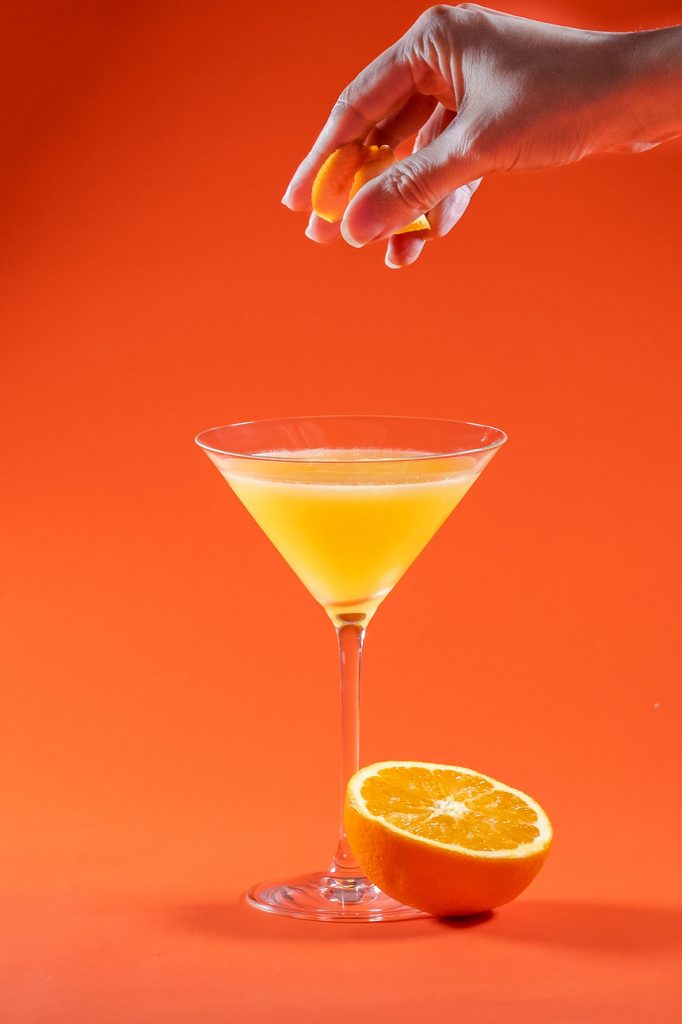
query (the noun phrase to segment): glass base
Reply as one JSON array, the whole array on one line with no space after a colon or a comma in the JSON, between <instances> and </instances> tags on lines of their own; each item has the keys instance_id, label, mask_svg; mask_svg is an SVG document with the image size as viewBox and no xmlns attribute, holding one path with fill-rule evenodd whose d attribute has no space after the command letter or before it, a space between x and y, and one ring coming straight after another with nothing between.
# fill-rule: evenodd
<instances>
[{"instance_id":1,"label":"glass base","mask_svg":"<svg viewBox=\"0 0 682 1024\"><path fill-rule=\"evenodd\" d=\"M340 878L330 874L315 873L296 878L282 883L262 883L254 886L246 892L245 898L250 905L262 911L301 919L338 922L344 921L353 923L368 922L395 921L430 916L421 911L401 904L385 894L364 877Z\"/></svg>"}]
</instances>

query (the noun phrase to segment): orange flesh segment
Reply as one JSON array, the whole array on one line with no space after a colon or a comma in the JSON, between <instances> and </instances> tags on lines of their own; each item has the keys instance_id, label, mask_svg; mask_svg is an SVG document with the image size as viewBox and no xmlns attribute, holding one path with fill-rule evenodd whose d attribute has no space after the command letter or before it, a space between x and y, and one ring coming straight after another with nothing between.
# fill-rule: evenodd
<instances>
[{"instance_id":1,"label":"orange flesh segment","mask_svg":"<svg viewBox=\"0 0 682 1024\"><path fill-rule=\"evenodd\" d=\"M364 781L361 792L370 814L383 818L390 824L428 840L457 845L475 851L507 850L532 841L540 835L535 810L514 794L497 788L487 779L451 770L431 770L415 767L393 767L384 769Z\"/></svg>"},{"instance_id":2,"label":"orange flesh segment","mask_svg":"<svg viewBox=\"0 0 682 1024\"><path fill-rule=\"evenodd\" d=\"M328 222L335 223L341 221L348 203L365 184L391 166L396 160L394 151L388 146L365 146L358 142L352 142L338 149L328 157L316 176L312 189L312 208L316 215ZM417 219L393 233L398 234L430 230L430 224L424 214Z\"/></svg>"},{"instance_id":3,"label":"orange flesh segment","mask_svg":"<svg viewBox=\"0 0 682 1024\"><path fill-rule=\"evenodd\" d=\"M396 231L395 234L403 234L405 233L423 230L430 230L430 225L426 215L420 215L417 219L404 227Z\"/></svg>"},{"instance_id":4,"label":"orange flesh segment","mask_svg":"<svg viewBox=\"0 0 682 1024\"><path fill-rule=\"evenodd\" d=\"M339 222L342 218L349 200L349 196L355 175L366 161L366 148L360 142L352 142L338 149L328 157L316 176L312 189L312 207L317 216L331 223Z\"/></svg>"}]
</instances>

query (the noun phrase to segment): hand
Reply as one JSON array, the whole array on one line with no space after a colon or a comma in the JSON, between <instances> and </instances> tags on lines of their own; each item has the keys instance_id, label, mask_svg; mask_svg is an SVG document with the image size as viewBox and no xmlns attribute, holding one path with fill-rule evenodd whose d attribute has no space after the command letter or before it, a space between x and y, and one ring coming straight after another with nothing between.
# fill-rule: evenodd
<instances>
[{"instance_id":1,"label":"hand","mask_svg":"<svg viewBox=\"0 0 682 1024\"><path fill-rule=\"evenodd\" d=\"M682 132L682 32L675 28L641 33L612 33L585 31L532 21L464 3L458 7L438 6L426 11L400 40L373 61L343 92L312 149L295 173L282 202L295 211L309 210L312 181L328 154L352 140L397 146L417 134L412 153L366 184L350 202L340 226L328 224L312 214L306 234L322 244L341 236L355 247L388 238L386 265L397 268L415 262L427 241L446 235L463 215L484 174L565 165L602 150L643 150ZM426 212L432 231L391 237L393 232Z\"/></svg>"}]
</instances>

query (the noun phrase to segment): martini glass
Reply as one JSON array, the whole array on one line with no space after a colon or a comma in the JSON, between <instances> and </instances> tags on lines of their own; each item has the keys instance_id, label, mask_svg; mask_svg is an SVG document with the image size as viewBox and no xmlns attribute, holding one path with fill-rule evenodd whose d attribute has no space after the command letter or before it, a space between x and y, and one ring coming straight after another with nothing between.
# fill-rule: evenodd
<instances>
[{"instance_id":1,"label":"martini glass","mask_svg":"<svg viewBox=\"0 0 682 1024\"><path fill-rule=\"evenodd\" d=\"M338 635L341 689L342 805L347 781L359 769L359 692L361 653L366 628L376 609L476 480L507 436L497 428L467 422L393 417L332 416L247 422L212 428L200 433L195 439L264 532L331 619ZM326 871L286 881L255 885L245 898L257 909L293 917L329 921L385 921L421 916L421 912L392 900L368 880L357 865L345 835L341 816L340 836L334 858Z\"/></svg>"}]
</instances>

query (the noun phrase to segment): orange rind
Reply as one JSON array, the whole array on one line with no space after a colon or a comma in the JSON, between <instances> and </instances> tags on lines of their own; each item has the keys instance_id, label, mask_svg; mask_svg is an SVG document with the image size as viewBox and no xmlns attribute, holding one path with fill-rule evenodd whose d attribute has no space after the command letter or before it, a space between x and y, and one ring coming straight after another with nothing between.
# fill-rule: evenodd
<instances>
[{"instance_id":1,"label":"orange rind","mask_svg":"<svg viewBox=\"0 0 682 1024\"><path fill-rule=\"evenodd\" d=\"M349 202L365 184L386 170L396 162L396 156L391 146L366 146L358 142L351 142L333 152L319 170L312 187L312 209L317 216L331 224L341 221ZM422 215L409 224L395 231L394 234L431 230L426 216Z\"/></svg>"}]
</instances>

